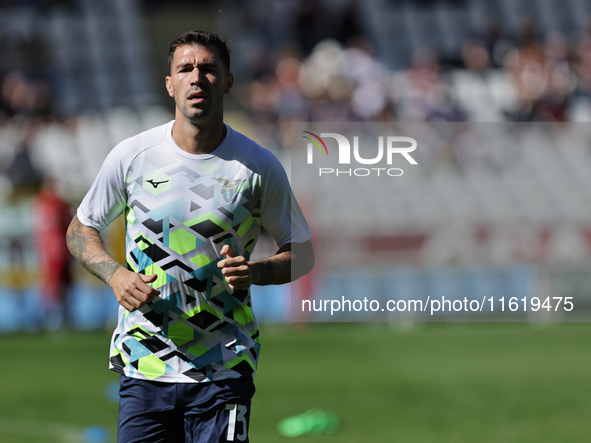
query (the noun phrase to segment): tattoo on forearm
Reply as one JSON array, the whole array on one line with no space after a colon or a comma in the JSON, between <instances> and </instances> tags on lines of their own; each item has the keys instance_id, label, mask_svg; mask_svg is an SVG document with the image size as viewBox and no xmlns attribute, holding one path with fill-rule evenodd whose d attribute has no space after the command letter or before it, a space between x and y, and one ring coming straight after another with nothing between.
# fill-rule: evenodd
<instances>
[{"instance_id":1,"label":"tattoo on forearm","mask_svg":"<svg viewBox=\"0 0 591 443\"><path fill-rule=\"evenodd\" d=\"M264 285L273 284L275 281L275 268L273 264L270 259L266 258L259 261L258 264L259 280L258 285Z\"/></svg>"},{"instance_id":2,"label":"tattoo on forearm","mask_svg":"<svg viewBox=\"0 0 591 443\"><path fill-rule=\"evenodd\" d=\"M76 217L71 224L67 234L67 246L72 254L82 265L86 269L92 274L107 284L115 272L122 266L107 253L99 233L96 230L83 226Z\"/></svg>"}]
</instances>

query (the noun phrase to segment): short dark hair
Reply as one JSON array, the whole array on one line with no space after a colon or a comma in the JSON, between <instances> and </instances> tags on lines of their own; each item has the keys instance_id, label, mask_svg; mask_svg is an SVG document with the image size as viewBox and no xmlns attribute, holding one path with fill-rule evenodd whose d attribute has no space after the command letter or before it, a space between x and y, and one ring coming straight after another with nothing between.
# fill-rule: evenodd
<instances>
[{"instance_id":1,"label":"short dark hair","mask_svg":"<svg viewBox=\"0 0 591 443\"><path fill-rule=\"evenodd\" d=\"M218 35L205 31L201 31L190 31L183 34L171 43L168 55L168 61L169 71L171 68L175 50L180 46L185 45L197 45L208 46L212 45L216 47L220 56L222 63L230 73L230 55L231 51L226 41L221 39Z\"/></svg>"}]
</instances>

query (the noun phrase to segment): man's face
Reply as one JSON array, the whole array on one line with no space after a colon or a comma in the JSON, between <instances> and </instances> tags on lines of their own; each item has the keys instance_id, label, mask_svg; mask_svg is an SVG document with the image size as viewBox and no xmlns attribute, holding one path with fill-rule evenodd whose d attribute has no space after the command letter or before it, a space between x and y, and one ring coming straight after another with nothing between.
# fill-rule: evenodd
<instances>
[{"instance_id":1,"label":"man's face","mask_svg":"<svg viewBox=\"0 0 591 443\"><path fill-rule=\"evenodd\" d=\"M166 78L166 86L170 96L174 98L176 105L177 120L181 115L196 124L209 124L216 116L222 119L223 109L223 97L230 92L233 82L233 77L225 68L215 46L189 45L182 45L175 50L171 66L171 73Z\"/></svg>"}]
</instances>

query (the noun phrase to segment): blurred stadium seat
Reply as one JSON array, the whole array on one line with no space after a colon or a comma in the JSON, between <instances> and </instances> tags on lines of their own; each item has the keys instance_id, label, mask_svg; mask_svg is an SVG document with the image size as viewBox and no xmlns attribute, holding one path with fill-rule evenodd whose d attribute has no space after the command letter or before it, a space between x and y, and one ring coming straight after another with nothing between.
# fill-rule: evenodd
<instances>
[{"instance_id":1,"label":"blurred stadium seat","mask_svg":"<svg viewBox=\"0 0 591 443\"><path fill-rule=\"evenodd\" d=\"M264 2L227 2L228 18L203 10L213 27L231 23L227 35L235 50L233 64L237 79L233 101L228 102L234 120L284 159L289 157L289 144L283 139L292 121L399 121L422 137L416 155L419 165L405 170L404 178L384 186L369 179L302 184L301 198L310 205L316 235L356 236L354 246L374 239L426 238L419 246L404 246L387 257L392 275L357 273L331 274L318 287L334 295L356 288L392 286L397 294L428 290L480 294L488 287L517 287L517 283L501 284L504 269L523 262L537 270L591 259L585 235L591 224L591 176L589 172L591 132L581 122L591 121L590 18L590 0L478 0L452 1L320 0L313 11L332 11L329 21L298 11L296 3L270 6ZM31 132L30 160L47 174L57 177L59 191L75 207L90 184L108 151L123 139L173 118L169 107L162 104L149 47L162 33L157 6L136 0L73 0L40 7L1 6L0 36L7 44L6 66L0 64L0 80L9 81L13 71L23 72L25 90L33 90L36 81L46 81L51 89L53 116L33 107L18 111L4 95L0 130L0 165L5 173L19 147L22 122L41 121ZM13 201L8 178L0 175L0 243L5 248L0 260L2 275L8 275L10 264L8 245L13 237L27 238L30 229L29 200ZM46 66L28 66L19 48L38 34L47 48ZM284 318L283 298L269 289L258 294L262 319ZM342 19L351 7L358 15L361 38L351 38L352 23ZM24 242L26 274L34 273L35 260L30 239ZM84 310L95 302L92 287L83 289L76 309ZM296 73L293 85L281 78L279 65L287 60ZM521 282L537 277L520 267ZM451 122L442 129L421 122ZM17 301L7 298L7 313ZM102 317L115 315L112 306ZM554 122L545 127L531 122ZM456 270L460 284L450 277ZM347 199L329 198L340 193ZM331 281L343 278L347 285ZM475 50L471 59L466 48Z\"/></svg>"}]
</instances>

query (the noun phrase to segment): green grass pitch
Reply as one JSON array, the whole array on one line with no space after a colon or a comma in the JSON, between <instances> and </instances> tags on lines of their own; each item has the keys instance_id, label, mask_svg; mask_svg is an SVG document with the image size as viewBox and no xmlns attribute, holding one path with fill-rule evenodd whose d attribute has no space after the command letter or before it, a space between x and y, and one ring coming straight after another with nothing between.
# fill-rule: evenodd
<instances>
[{"instance_id":1,"label":"green grass pitch","mask_svg":"<svg viewBox=\"0 0 591 443\"><path fill-rule=\"evenodd\" d=\"M280 419L317 407L338 413L342 428L333 435L300 437L297 442L398 442L411 443L434 442L524 443L587 442L591 433L591 353L590 348L591 324L580 323L540 326L510 323L461 324L419 324L406 331L379 324L334 324L308 325L298 330L262 325L262 352L256 377L257 393L253 401L250 436L253 443L291 441L277 434L276 427ZM0 336L0 440L15 443L83 443L82 431L89 426L102 426L115 433L117 405L109 402L105 390L118 376L106 369L109 335L103 332L52 335L24 334Z\"/></svg>"}]
</instances>

